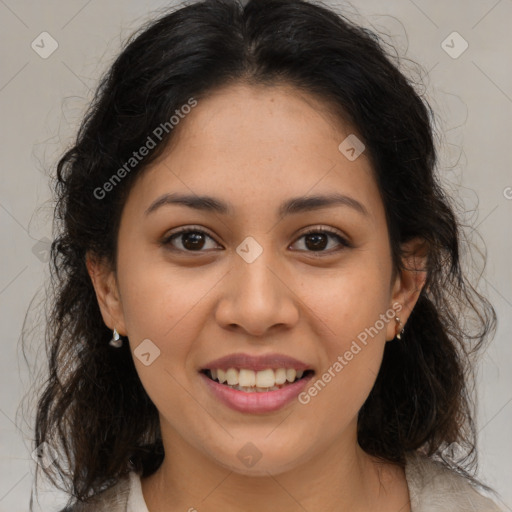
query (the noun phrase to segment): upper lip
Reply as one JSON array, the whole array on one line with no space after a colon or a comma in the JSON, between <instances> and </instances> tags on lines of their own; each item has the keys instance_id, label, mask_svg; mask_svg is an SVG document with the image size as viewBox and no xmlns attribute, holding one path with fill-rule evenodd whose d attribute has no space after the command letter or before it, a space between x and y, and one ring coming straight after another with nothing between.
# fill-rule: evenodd
<instances>
[{"instance_id":1,"label":"upper lip","mask_svg":"<svg viewBox=\"0 0 512 512\"><path fill-rule=\"evenodd\" d=\"M261 371L267 369L275 369L282 368L300 370L307 370L312 368L305 363L292 357L280 354L274 353L257 356L241 353L235 353L214 360L206 364L202 369L221 369L226 370L230 368L241 369L249 369L255 371Z\"/></svg>"}]
</instances>

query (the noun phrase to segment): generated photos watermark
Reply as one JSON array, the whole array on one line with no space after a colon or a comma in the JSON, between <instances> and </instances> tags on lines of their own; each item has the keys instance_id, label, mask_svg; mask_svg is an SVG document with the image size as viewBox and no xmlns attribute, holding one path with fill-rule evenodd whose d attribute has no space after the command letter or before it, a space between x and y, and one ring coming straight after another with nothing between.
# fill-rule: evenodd
<instances>
[{"instance_id":1,"label":"generated photos watermark","mask_svg":"<svg viewBox=\"0 0 512 512\"><path fill-rule=\"evenodd\" d=\"M385 313L381 314L372 326L366 328L357 335L357 340L353 340L349 349L345 351L343 355L339 355L334 363L313 383L304 391L299 394L298 400L301 404L305 405L309 403L313 397L317 396L320 391L322 391L331 380L344 369L355 356L361 352L363 348L367 346L370 337L372 340L379 332L383 330L388 322L396 317L396 313L400 312L402 308L401 303L394 303L393 308L389 308Z\"/></svg>"},{"instance_id":2,"label":"generated photos watermark","mask_svg":"<svg viewBox=\"0 0 512 512\"><path fill-rule=\"evenodd\" d=\"M187 102L178 109L175 110L175 114L170 117L168 121L161 123L156 127L137 151L133 151L132 156L100 187L94 189L93 194L96 199L101 200L105 198L107 194L113 190L130 171L138 165L157 145L161 141L165 134L169 133L178 125L181 120L185 118L198 103L192 96Z\"/></svg>"}]
</instances>

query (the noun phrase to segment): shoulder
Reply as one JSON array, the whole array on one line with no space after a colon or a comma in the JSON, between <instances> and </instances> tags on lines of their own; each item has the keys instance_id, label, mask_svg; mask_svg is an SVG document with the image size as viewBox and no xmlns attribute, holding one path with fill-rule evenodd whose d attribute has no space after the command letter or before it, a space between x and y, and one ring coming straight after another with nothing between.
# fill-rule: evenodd
<instances>
[{"instance_id":1,"label":"shoulder","mask_svg":"<svg viewBox=\"0 0 512 512\"><path fill-rule=\"evenodd\" d=\"M79 502L60 511L61 512L126 512L131 485L131 473L124 476L120 479L114 485L95 495L85 502Z\"/></svg>"},{"instance_id":2,"label":"shoulder","mask_svg":"<svg viewBox=\"0 0 512 512\"><path fill-rule=\"evenodd\" d=\"M417 452L411 452L406 455L406 462L405 470L413 512L466 512L470 510L476 512L502 512L495 503L478 492L463 476L448 468L443 464Z\"/></svg>"}]
</instances>

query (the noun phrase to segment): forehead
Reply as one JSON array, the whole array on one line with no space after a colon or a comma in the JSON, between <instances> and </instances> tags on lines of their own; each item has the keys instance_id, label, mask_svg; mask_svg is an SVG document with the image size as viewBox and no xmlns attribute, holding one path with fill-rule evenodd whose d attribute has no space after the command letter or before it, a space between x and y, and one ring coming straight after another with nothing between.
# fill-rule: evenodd
<instances>
[{"instance_id":1,"label":"forehead","mask_svg":"<svg viewBox=\"0 0 512 512\"><path fill-rule=\"evenodd\" d=\"M247 206L269 208L270 204L282 204L284 198L337 192L349 195L366 206L371 215L379 216L380 198L369 159L364 152L352 162L339 149L339 145L354 132L340 117L334 115L329 105L290 86L265 86L231 85L198 100L197 106L181 120L165 153L141 175L133 191L139 205L147 208L160 194L176 192L188 194L206 195L224 198L239 209Z\"/></svg>"}]
</instances>

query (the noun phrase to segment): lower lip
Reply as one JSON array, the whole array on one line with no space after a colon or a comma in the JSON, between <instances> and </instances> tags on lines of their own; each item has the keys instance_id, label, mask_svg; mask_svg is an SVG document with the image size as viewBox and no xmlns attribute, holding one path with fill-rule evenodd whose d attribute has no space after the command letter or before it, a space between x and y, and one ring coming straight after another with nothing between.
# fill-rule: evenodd
<instances>
[{"instance_id":1,"label":"lower lip","mask_svg":"<svg viewBox=\"0 0 512 512\"><path fill-rule=\"evenodd\" d=\"M307 385L313 376L313 374L307 376L278 390L263 392L252 392L248 393L243 391L233 389L228 386L219 383L207 377L204 373L199 373L213 394L222 402L229 407L240 412L251 413L264 413L278 410L293 401Z\"/></svg>"}]
</instances>

